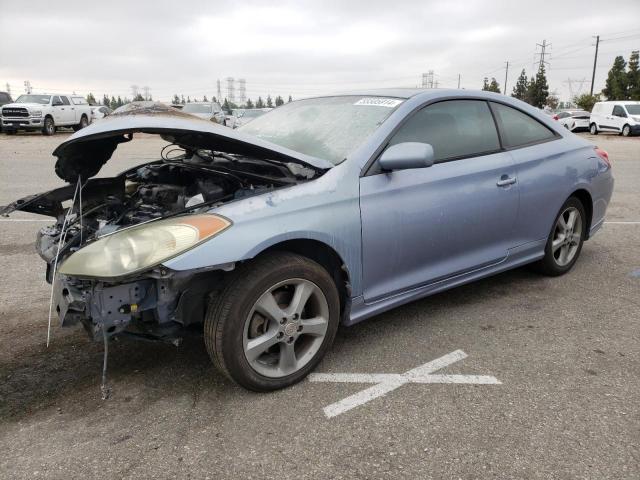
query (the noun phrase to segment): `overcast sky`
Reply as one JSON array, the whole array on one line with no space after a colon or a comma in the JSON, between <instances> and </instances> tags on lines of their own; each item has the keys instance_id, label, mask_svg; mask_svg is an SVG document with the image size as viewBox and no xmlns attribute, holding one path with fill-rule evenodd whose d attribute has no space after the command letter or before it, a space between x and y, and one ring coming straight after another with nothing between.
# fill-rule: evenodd
<instances>
[{"instance_id":1,"label":"overcast sky","mask_svg":"<svg viewBox=\"0 0 640 480\"><path fill-rule=\"evenodd\" d=\"M440 87L456 87L460 73L462 88L481 89L483 76L495 76L502 87L505 76L504 61L511 61L508 82L509 93L522 67L530 73L543 39L552 44L548 51L550 89L565 99L569 99L568 78L572 79L575 94L584 78L583 92L588 92L593 64L594 34L602 37L594 90L600 91L615 55L623 55L627 61L631 50L640 48L640 0L608 2L581 0L543 1L473 0L443 1L413 0L237 1L174 0L170 1L16 1L0 0L0 91L8 83L14 96L24 91L23 81L30 80L35 92L72 92L131 96L131 85L148 86L154 99L169 100L174 93L198 97L216 95L216 79L220 79L226 96L226 77L245 78L250 99L265 94L301 97L365 87L419 86L422 73L432 69Z\"/></svg>"}]
</instances>

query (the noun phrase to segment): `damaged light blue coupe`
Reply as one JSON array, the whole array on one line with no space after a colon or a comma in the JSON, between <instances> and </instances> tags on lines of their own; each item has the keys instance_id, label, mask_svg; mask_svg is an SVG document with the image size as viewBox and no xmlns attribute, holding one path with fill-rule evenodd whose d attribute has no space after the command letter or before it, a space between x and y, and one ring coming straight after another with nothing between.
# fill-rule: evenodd
<instances>
[{"instance_id":1,"label":"damaged light blue coupe","mask_svg":"<svg viewBox=\"0 0 640 480\"><path fill-rule=\"evenodd\" d=\"M0 209L2 215L17 210L52 216L56 222L38 232L37 250L47 264L47 281L53 284L53 307L63 326L82 324L95 341L121 335L172 341L189 327L201 326L209 356L222 373L248 389L267 392L302 380L329 350L340 322L348 326L407 302L528 263L546 275L563 275L573 267L585 242L602 226L614 184L607 154L521 101L497 94L459 90L388 90L367 91L290 102L236 130L192 117L159 103L132 104L74 134L54 151L56 174L70 185L25 198ZM169 143L158 159L109 178L95 177L120 143L130 141L138 133L159 135Z\"/></svg>"}]
</instances>

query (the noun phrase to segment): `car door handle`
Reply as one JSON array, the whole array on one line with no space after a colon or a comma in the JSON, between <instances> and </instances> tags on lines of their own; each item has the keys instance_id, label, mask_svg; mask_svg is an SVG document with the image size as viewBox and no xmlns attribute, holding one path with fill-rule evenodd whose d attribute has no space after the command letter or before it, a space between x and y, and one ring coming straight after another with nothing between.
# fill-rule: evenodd
<instances>
[{"instance_id":1,"label":"car door handle","mask_svg":"<svg viewBox=\"0 0 640 480\"><path fill-rule=\"evenodd\" d=\"M514 177L509 177L505 175L503 175L499 181L495 184L499 187L503 187L511 185L516 183L516 178Z\"/></svg>"}]
</instances>

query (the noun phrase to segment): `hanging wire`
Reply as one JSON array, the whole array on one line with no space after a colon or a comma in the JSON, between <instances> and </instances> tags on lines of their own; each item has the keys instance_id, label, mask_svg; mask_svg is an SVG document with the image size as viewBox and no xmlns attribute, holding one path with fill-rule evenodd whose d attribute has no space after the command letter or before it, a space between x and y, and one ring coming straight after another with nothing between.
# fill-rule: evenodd
<instances>
[{"instance_id":1,"label":"hanging wire","mask_svg":"<svg viewBox=\"0 0 640 480\"><path fill-rule=\"evenodd\" d=\"M74 194L71 205L67 211L64 218L61 230L60 238L59 240L53 267L52 276L50 300L50 304L48 320L47 339L46 346L48 347L50 343L51 322L52 318L53 304L54 291L56 279L57 266L61 247L66 238L67 232L65 228L71 216L78 192L79 192L81 184L79 176L79 178Z\"/></svg>"}]
</instances>

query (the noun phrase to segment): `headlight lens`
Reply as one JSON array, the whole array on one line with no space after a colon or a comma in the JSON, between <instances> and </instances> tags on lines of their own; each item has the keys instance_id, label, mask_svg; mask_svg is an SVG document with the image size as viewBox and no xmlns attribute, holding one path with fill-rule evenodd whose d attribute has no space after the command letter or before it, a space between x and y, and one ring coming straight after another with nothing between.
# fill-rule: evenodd
<instances>
[{"instance_id":1,"label":"headlight lens","mask_svg":"<svg viewBox=\"0 0 640 480\"><path fill-rule=\"evenodd\" d=\"M42 117L42 111L38 110L34 110L30 112L32 117Z\"/></svg>"},{"instance_id":2,"label":"headlight lens","mask_svg":"<svg viewBox=\"0 0 640 480\"><path fill-rule=\"evenodd\" d=\"M227 229L232 223L219 215L204 215L193 215L160 220L126 229L106 236L82 248L70 256L60 267L59 272L63 275L112 278L126 275L150 268L186 251L205 240Z\"/></svg>"}]
</instances>

